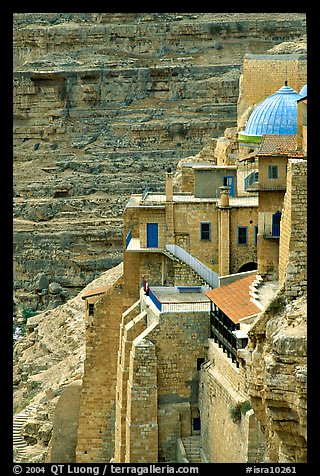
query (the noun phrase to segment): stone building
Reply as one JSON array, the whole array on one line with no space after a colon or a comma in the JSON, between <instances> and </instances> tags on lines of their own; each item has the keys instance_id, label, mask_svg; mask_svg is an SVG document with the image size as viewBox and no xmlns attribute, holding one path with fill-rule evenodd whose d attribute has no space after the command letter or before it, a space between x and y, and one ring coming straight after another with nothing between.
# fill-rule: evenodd
<instances>
[{"instance_id":1,"label":"stone building","mask_svg":"<svg viewBox=\"0 0 320 476\"><path fill-rule=\"evenodd\" d=\"M228 462L305 461L305 451L290 447L290 430L284 436L276 422L269 423L265 409L269 404L258 397L261 384L257 374L258 350L265 337L264 323L281 289L290 300L303 296L306 290L305 210L306 132L306 115L304 102L297 108L297 130L293 133L261 134L252 151L239 147L237 156L226 147L217 159L208 163L185 164L182 168L182 190L174 193L173 174L169 169L166 174L166 193L148 192L131 196L124 211L124 275L110 288L92 290L85 296L87 321L85 370L79 409L76 461L85 463L106 461L143 463L148 462ZM299 387L299 440L303 449L305 440L303 383ZM236 290L241 288L245 295L246 309L238 320L232 315ZM274 429L278 442L270 447L270 436ZM299 362L303 368L304 357L302 352Z\"/></svg>"}]
</instances>

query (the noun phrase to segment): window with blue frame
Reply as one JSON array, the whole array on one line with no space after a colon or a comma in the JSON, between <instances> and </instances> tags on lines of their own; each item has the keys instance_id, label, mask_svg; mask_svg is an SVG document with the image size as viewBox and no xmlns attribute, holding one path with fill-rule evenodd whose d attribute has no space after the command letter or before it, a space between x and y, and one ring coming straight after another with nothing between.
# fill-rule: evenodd
<instances>
[{"instance_id":1,"label":"window with blue frame","mask_svg":"<svg viewBox=\"0 0 320 476\"><path fill-rule=\"evenodd\" d=\"M248 241L248 227L244 226L238 226L237 229L237 244L240 244L247 245Z\"/></svg>"},{"instance_id":2,"label":"window with blue frame","mask_svg":"<svg viewBox=\"0 0 320 476\"><path fill-rule=\"evenodd\" d=\"M200 240L211 240L211 223L209 222L201 222L200 225Z\"/></svg>"},{"instance_id":3,"label":"window with blue frame","mask_svg":"<svg viewBox=\"0 0 320 476\"><path fill-rule=\"evenodd\" d=\"M233 197L234 195L234 185L235 177L233 176L224 176L223 181L223 185L229 187L229 193L230 197Z\"/></svg>"},{"instance_id":4,"label":"window with blue frame","mask_svg":"<svg viewBox=\"0 0 320 476\"><path fill-rule=\"evenodd\" d=\"M254 230L254 244L257 245L257 239L258 231L258 227L259 226L255 225Z\"/></svg>"}]
</instances>

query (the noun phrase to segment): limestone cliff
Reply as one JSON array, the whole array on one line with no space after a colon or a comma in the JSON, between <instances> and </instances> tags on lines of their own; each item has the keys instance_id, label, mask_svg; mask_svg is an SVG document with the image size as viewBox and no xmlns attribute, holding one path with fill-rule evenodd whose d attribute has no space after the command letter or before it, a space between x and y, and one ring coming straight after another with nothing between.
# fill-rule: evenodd
<instances>
[{"instance_id":1,"label":"limestone cliff","mask_svg":"<svg viewBox=\"0 0 320 476\"><path fill-rule=\"evenodd\" d=\"M53 416L57 402L64 388L71 383L82 378L85 355L85 324L84 320L85 312L84 302L81 298L83 292L93 287L110 285L122 275L123 263L103 273L75 297L55 309L43 312L27 320L27 335L14 346L14 365L13 369L14 377L14 416L27 409L31 410L21 432L28 445L25 451L28 457L28 461L45 461L51 437Z\"/></svg>"},{"instance_id":2,"label":"limestone cliff","mask_svg":"<svg viewBox=\"0 0 320 476\"><path fill-rule=\"evenodd\" d=\"M266 448L265 461L274 462L307 462L306 445L307 435L306 431L307 387L307 309L306 295L301 297L289 303L285 300L284 293L280 291L250 333L251 341L249 345L252 353L248 361L247 374L248 390L252 400L255 412L262 426L266 442ZM249 350L243 353L249 354Z\"/></svg>"}]
</instances>

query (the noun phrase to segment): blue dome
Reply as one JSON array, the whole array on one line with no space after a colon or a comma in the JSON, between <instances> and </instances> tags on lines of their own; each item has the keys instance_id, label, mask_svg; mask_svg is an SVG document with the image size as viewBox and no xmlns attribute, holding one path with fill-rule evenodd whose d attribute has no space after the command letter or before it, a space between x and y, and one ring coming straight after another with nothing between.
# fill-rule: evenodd
<instances>
[{"instance_id":1,"label":"blue dome","mask_svg":"<svg viewBox=\"0 0 320 476\"><path fill-rule=\"evenodd\" d=\"M297 100L301 98L301 96L289 86L286 85L282 87L275 93L268 97L263 101L254 109L247 122L245 130L240 133L242 135L262 136L264 134L297 134Z\"/></svg>"},{"instance_id":2,"label":"blue dome","mask_svg":"<svg viewBox=\"0 0 320 476\"><path fill-rule=\"evenodd\" d=\"M300 91L299 94L302 97L307 97L307 84L305 84Z\"/></svg>"}]
</instances>

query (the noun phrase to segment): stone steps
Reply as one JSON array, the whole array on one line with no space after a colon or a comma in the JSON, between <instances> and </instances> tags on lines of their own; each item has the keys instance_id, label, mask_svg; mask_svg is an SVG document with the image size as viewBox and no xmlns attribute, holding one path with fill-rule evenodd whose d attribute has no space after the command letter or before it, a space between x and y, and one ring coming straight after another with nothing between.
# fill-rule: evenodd
<instances>
[{"instance_id":1,"label":"stone steps","mask_svg":"<svg viewBox=\"0 0 320 476\"><path fill-rule=\"evenodd\" d=\"M15 416L13 422L13 444L15 451L15 456L14 458L17 463L21 462L25 462L27 457L25 449L26 449L27 445L24 439L21 435L21 429L25 422L27 421L28 417L33 411L36 407L35 405L31 405L25 409Z\"/></svg>"},{"instance_id":2,"label":"stone steps","mask_svg":"<svg viewBox=\"0 0 320 476\"><path fill-rule=\"evenodd\" d=\"M187 458L190 463L200 463L202 462L200 452L200 435L193 435L193 436L181 438L185 450L186 456Z\"/></svg>"},{"instance_id":3,"label":"stone steps","mask_svg":"<svg viewBox=\"0 0 320 476\"><path fill-rule=\"evenodd\" d=\"M193 285L206 286L209 284L204 281L202 277L197 274L192 268L168 251L164 253L173 260L175 264L174 266L175 280L175 285Z\"/></svg>"}]
</instances>

